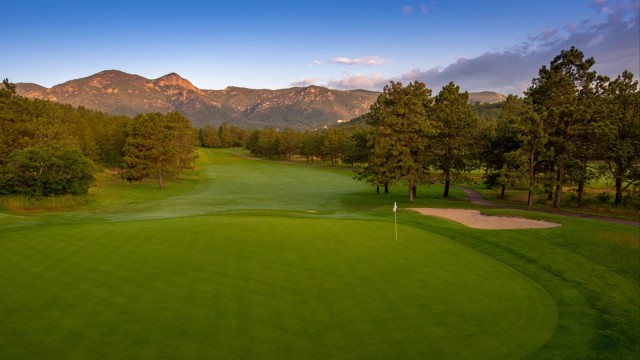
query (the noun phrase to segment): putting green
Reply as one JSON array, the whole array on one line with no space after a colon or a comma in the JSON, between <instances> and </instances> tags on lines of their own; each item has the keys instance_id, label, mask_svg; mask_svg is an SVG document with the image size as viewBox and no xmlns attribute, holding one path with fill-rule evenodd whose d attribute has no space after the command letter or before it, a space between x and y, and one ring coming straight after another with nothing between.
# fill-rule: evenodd
<instances>
[{"instance_id":1,"label":"putting green","mask_svg":"<svg viewBox=\"0 0 640 360\"><path fill-rule=\"evenodd\" d=\"M180 358L253 359L432 359L521 358L541 347L556 329L557 312L554 301L542 287L506 265L447 238L408 226L399 226L399 241L394 240L393 222L338 219L227 214L143 221L100 222L4 230L0 242L0 276L3 280L0 305L0 359L101 358L136 359Z\"/></svg>"}]
</instances>

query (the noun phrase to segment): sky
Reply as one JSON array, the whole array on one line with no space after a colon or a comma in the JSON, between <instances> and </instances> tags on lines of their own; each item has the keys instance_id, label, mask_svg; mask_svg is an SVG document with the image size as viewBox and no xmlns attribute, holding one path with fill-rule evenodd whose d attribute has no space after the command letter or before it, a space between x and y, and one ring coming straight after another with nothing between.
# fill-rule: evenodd
<instances>
[{"instance_id":1,"label":"sky","mask_svg":"<svg viewBox=\"0 0 640 360\"><path fill-rule=\"evenodd\" d=\"M626 69L640 77L640 0L321 0L226 1L164 0L0 0L3 28L0 76L14 82L32 82L48 87L105 70L114 69L154 79L175 71L201 89L222 89L228 86L274 89L312 85L341 89L366 89L380 91L391 81L422 81L436 93L451 80L466 91L490 91L522 95L543 65L547 65L562 51L574 46L596 61L593 69L614 79Z\"/></svg>"}]
</instances>

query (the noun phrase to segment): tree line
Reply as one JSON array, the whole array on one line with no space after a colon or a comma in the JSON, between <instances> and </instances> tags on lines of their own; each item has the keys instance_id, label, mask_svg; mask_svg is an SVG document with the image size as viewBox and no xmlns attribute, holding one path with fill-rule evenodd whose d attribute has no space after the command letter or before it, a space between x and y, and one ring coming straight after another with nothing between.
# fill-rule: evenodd
<instances>
[{"instance_id":1,"label":"tree line","mask_svg":"<svg viewBox=\"0 0 640 360\"><path fill-rule=\"evenodd\" d=\"M0 88L0 195L19 194L29 196L44 196L68 194L78 195L86 193L95 180L95 174L99 166L107 166L121 169L120 176L128 181L137 181L147 177L158 177L161 189L165 175L177 180L181 171L191 167L195 158L198 141L197 135L190 122L179 113L159 114L159 113L139 115L132 119L124 116L112 116L99 112L43 100L26 99L17 95L15 85L5 79Z\"/></svg>"},{"instance_id":2,"label":"tree line","mask_svg":"<svg viewBox=\"0 0 640 360\"><path fill-rule=\"evenodd\" d=\"M529 209L535 194L546 192L556 207L560 207L564 186L569 183L578 185L578 203L582 201L584 184L607 173L615 182L615 204L621 203L624 192L640 183L640 97L637 80L627 70L612 80L591 70L596 61L574 47L556 56L548 66L542 66L523 97L510 95L503 103L488 105L469 104L468 94L451 81L436 94L423 83L417 81L404 85L399 82L388 83L367 114L346 124L313 131L271 128L248 130L224 123L217 128L207 126L197 130L179 113L155 113L138 115L134 118L115 116L47 101L26 99L16 95L15 86L5 79L0 90L0 194L23 194L33 196L86 193L94 178L96 164L117 168L122 179L137 181L150 177L158 179L159 188L163 188L165 179L178 179L183 171L192 167L197 156L195 147L245 147L255 156L284 159L299 156L310 162L318 161L353 166L356 178L388 191L390 187L402 183L406 185L410 202L415 198L418 186L438 181L444 184L444 197L448 196L451 184L463 181L469 170L483 169L486 184L500 187L502 196L507 187L527 189Z\"/></svg>"},{"instance_id":3,"label":"tree line","mask_svg":"<svg viewBox=\"0 0 640 360\"><path fill-rule=\"evenodd\" d=\"M555 208L560 208L564 188L570 183L577 184L578 205L581 206L585 184L600 176L609 175L615 183L615 204L621 204L624 191L640 183L640 94L632 73L625 71L613 80L592 70L595 60L584 56L579 49L562 50L548 65L542 66L522 98L511 94L501 105L475 106L469 104L468 94L451 81L436 95L423 83L417 81L404 85L398 81L389 83L364 117L365 126L335 127L320 131L305 131L265 129L251 131L246 141L246 147L254 155L272 158L289 158L293 155L330 162L334 165L340 162L354 166L356 178L386 189L402 181L407 187L409 202L415 198L418 185L441 181L444 185L444 197L448 196L451 183L462 181L470 169L484 169L486 184L500 186L502 198L507 186L527 189L528 209L532 207L534 194L547 193Z\"/></svg>"}]
</instances>

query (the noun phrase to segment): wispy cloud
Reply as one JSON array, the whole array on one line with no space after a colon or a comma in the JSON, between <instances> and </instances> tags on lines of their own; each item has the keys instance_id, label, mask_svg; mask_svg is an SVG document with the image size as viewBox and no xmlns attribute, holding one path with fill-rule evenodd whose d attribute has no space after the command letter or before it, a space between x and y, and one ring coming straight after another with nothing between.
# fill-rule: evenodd
<instances>
[{"instance_id":1,"label":"wispy cloud","mask_svg":"<svg viewBox=\"0 0 640 360\"><path fill-rule=\"evenodd\" d=\"M574 45L585 54L585 58L593 57L596 62L594 69L600 74L614 78L625 70L631 71L636 78L640 77L640 0L621 0L616 2L604 0L596 0L593 4L597 12L607 10L605 18L602 22L586 20L576 24L567 24L563 27L542 29L539 33L531 35L526 41L503 51L487 52L476 57L460 58L454 63L446 66L423 69L417 68L395 77L385 77L378 73L367 75L345 73L341 79L327 81L327 86L338 89L366 89L380 91L392 80L406 82L418 80L423 82L437 94L443 86L452 81L466 91L494 91L506 94L521 94L531 85L532 79L538 76L538 71L543 65L547 65L563 50L567 50ZM351 65L368 63L364 59L369 59L369 67L383 59L376 57L366 58L330 58L331 62Z\"/></svg>"},{"instance_id":2,"label":"wispy cloud","mask_svg":"<svg viewBox=\"0 0 640 360\"><path fill-rule=\"evenodd\" d=\"M553 28L545 28L542 32L541 34L544 39L548 39L552 37L558 33L557 29Z\"/></svg>"},{"instance_id":3,"label":"wispy cloud","mask_svg":"<svg viewBox=\"0 0 640 360\"><path fill-rule=\"evenodd\" d=\"M609 0L593 0L592 3L592 7L598 9L600 12L605 13L610 13Z\"/></svg>"},{"instance_id":4,"label":"wispy cloud","mask_svg":"<svg viewBox=\"0 0 640 360\"><path fill-rule=\"evenodd\" d=\"M303 80L297 81L290 83L291 86L298 87L304 87L312 85L314 85L317 83L318 79L314 78L309 78Z\"/></svg>"},{"instance_id":5,"label":"wispy cloud","mask_svg":"<svg viewBox=\"0 0 640 360\"><path fill-rule=\"evenodd\" d=\"M329 60L330 62L345 65L358 65L371 67L376 66L382 65L386 61L384 59L378 56L371 56L367 57L354 58L342 57L330 57Z\"/></svg>"},{"instance_id":6,"label":"wispy cloud","mask_svg":"<svg viewBox=\"0 0 640 360\"><path fill-rule=\"evenodd\" d=\"M409 15L413 13L414 13L415 8L411 5L406 5L402 7L402 14L405 15ZM418 7L419 12L424 15L428 14L429 8L429 6L425 4L420 4Z\"/></svg>"},{"instance_id":7,"label":"wispy cloud","mask_svg":"<svg viewBox=\"0 0 640 360\"><path fill-rule=\"evenodd\" d=\"M318 60L315 60L308 64L309 67L312 67L317 66L322 64L322 62Z\"/></svg>"},{"instance_id":8,"label":"wispy cloud","mask_svg":"<svg viewBox=\"0 0 640 360\"><path fill-rule=\"evenodd\" d=\"M327 83L328 87L336 89L359 89L376 90L380 90L388 83L388 79L377 73L367 75L355 74L357 75L344 74L343 78L339 80L332 80Z\"/></svg>"},{"instance_id":9,"label":"wispy cloud","mask_svg":"<svg viewBox=\"0 0 640 360\"><path fill-rule=\"evenodd\" d=\"M577 24L567 24L564 31L548 28L533 36L523 43L510 49L497 52L487 52L474 58L460 59L454 63L442 68L414 69L400 76L398 80L405 81L420 80L436 92L449 81L453 81L464 89L471 91L489 90L504 93L520 94L530 86L533 78L537 77L538 71L543 65L549 65L550 61L563 50L575 46L584 53L586 58L593 57L596 61L594 68L599 74L615 77L626 69L632 72L637 79L640 75L640 20L637 11L628 11L638 6L638 2L630 3L622 2L614 6L614 11L608 14L605 21L598 23L587 21ZM603 1L599 5L610 5L609 2Z\"/></svg>"}]
</instances>

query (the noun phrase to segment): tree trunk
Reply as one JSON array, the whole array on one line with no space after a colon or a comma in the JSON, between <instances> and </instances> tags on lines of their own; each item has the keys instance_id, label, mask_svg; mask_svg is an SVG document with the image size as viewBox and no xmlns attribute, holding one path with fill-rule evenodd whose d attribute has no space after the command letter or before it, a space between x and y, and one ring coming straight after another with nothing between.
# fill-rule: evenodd
<instances>
[{"instance_id":1,"label":"tree trunk","mask_svg":"<svg viewBox=\"0 0 640 360\"><path fill-rule=\"evenodd\" d=\"M533 191L535 176L535 160L534 156L533 147L530 151L529 158L529 172L528 187L527 206L527 210L531 211L533 204Z\"/></svg>"},{"instance_id":2,"label":"tree trunk","mask_svg":"<svg viewBox=\"0 0 640 360\"><path fill-rule=\"evenodd\" d=\"M162 189L164 188L164 180L163 175L161 172L159 175L159 188Z\"/></svg>"},{"instance_id":3,"label":"tree trunk","mask_svg":"<svg viewBox=\"0 0 640 360\"><path fill-rule=\"evenodd\" d=\"M376 193L379 194L380 192L380 188L379 184L376 184Z\"/></svg>"},{"instance_id":4,"label":"tree trunk","mask_svg":"<svg viewBox=\"0 0 640 360\"><path fill-rule=\"evenodd\" d=\"M582 204L584 189L584 180L582 179L581 178L578 184L578 207L581 208L582 208Z\"/></svg>"},{"instance_id":5,"label":"tree trunk","mask_svg":"<svg viewBox=\"0 0 640 360\"><path fill-rule=\"evenodd\" d=\"M444 171L445 179L444 197L449 197L450 180L451 178L450 169L447 169Z\"/></svg>"},{"instance_id":6,"label":"tree trunk","mask_svg":"<svg viewBox=\"0 0 640 360\"><path fill-rule=\"evenodd\" d=\"M617 176L615 180L615 187L616 191L614 204L617 205L621 204L622 202L622 195L623 191L622 186L622 181L621 177Z\"/></svg>"},{"instance_id":7,"label":"tree trunk","mask_svg":"<svg viewBox=\"0 0 640 360\"><path fill-rule=\"evenodd\" d=\"M547 201L553 201L553 189L550 189L547 193ZM547 171L552 172L555 166L555 162L552 162L547 169Z\"/></svg>"},{"instance_id":8,"label":"tree trunk","mask_svg":"<svg viewBox=\"0 0 640 360\"><path fill-rule=\"evenodd\" d=\"M555 195L553 207L559 209L561 204L561 198L563 181L564 173L564 165L562 165L558 168L556 180Z\"/></svg>"},{"instance_id":9,"label":"tree trunk","mask_svg":"<svg viewBox=\"0 0 640 360\"><path fill-rule=\"evenodd\" d=\"M389 188L388 183L385 183L384 186L384 193L387 194L389 193Z\"/></svg>"},{"instance_id":10,"label":"tree trunk","mask_svg":"<svg viewBox=\"0 0 640 360\"><path fill-rule=\"evenodd\" d=\"M503 199L505 198L505 194L506 186L507 185L503 184L502 183L501 187L500 197L498 198Z\"/></svg>"},{"instance_id":11,"label":"tree trunk","mask_svg":"<svg viewBox=\"0 0 640 360\"><path fill-rule=\"evenodd\" d=\"M413 185L413 192L415 198L417 195L417 186L415 185Z\"/></svg>"},{"instance_id":12,"label":"tree trunk","mask_svg":"<svg viewBox=\"0 0 640 360\"><path fill-rule=\"evenodd\" d=\"M414 188L413 184L409 184L408 189L409 187L409 199L410 203L413 203L415 195L414 192Z\"/></svg>"}]
</instances>

